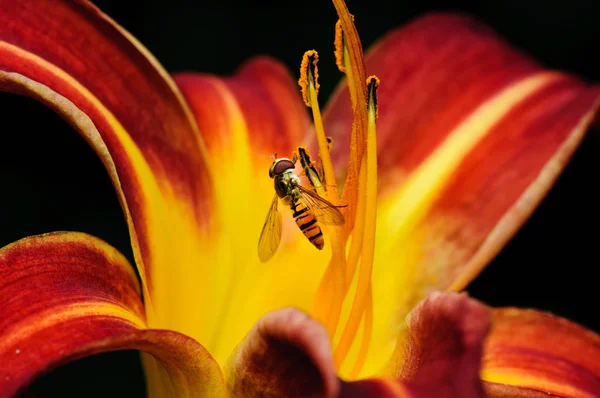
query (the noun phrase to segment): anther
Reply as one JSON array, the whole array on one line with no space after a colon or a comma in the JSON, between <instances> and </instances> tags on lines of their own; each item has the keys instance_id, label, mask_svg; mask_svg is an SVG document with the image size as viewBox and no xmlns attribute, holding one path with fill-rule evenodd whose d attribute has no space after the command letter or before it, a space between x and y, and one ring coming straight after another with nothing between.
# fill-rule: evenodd
<instances>
[{"instance_id":1,"label":"anther","mask_svg":"<svg viewBox=\"0 0 600 398\"><path fill-rule=\"evenodd\" d=\"M335 56L336 64L338 68L342 73L346 73L346 64L345 55L347 56L348 49L347 49L344 32L343 31L341 20L337 20L335 27L335 35L334 44L335 48L334 52ZM351 14L350 14L353 22L355 17Z\"/></svg>"},{"instance_id":2,"label":"anther","mask_svg":"<svg viewBox=\"0 0 600 398\"><path fill-rule=\"evenodd\" d=\"M311 96L309 90L311 86L314 88L316 96L320 87L318 80L318 70L317 66L318 60L318 53L314 50L309 50L304 53L300 69L300 76L298 83L301 88L302 97L306 106L311 107L312 105Z\"/></svg>"},{"instance_id":3,"label":"anther","mask_svg":"<svg viewBox=\"0 0 600 398\"><path fill-rule=\"evenodd\" d=\"M335 56L336 64L338 68L342 73L346 72L344 61L344 47L345 49L344 36L342 27L340 19L338 20L335 26L335 35L334 44L335 48L334 52Z\"/></svg>"},{"instance_id":4,"label":"anther","mask_svg":"<svg viewBox=\"0 0 600 398\"><path fill-rule=\"evenodd\" d=\"M367 94L368 92L367 108L368 112L375 112L375 120L378 116L377 95L377 90L379 86L380 82L379 77L372 75L367 78Z\"/></svg>"}]
</instances>

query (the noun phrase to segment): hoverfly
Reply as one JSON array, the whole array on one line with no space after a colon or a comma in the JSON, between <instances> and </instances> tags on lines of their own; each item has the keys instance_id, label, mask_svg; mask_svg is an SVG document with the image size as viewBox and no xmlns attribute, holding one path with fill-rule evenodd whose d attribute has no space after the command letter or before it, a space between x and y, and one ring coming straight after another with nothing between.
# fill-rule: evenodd
<instances>
[{"instance_id":1,"label":"hoverfly","mask_svg":"<svg viewBox=\"0 0 600 398\"><path fill-rule=\"evenodd\" d=\"M279 245L282 234L282 216L278 209L278 203L280 199L286 206L290 206L293 213L292 215L299 228L309 241L320 251L324 246L324 239L319 223L330 225L340 225L344 223L344 217L338 208L344 206L337 206L324 199L315 192L302 186L299 178L294 172L297 156L295 152L292 160L275 156L269 171L269 177L274 180L275 194L259 239L258 250L259 257L262 262L268 261L275 253Z\"/></svg>"}]
</instances>

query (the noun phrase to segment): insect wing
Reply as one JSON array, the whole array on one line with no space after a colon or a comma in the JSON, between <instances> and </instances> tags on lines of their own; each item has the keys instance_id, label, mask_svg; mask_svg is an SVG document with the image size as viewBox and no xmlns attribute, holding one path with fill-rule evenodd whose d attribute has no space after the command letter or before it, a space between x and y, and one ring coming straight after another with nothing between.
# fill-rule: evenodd
<instances>
[{"instance_id":1,"label":"insect wing","mask_svg":"<svg viewBox=\"0 0 600 398\"><path fill-rule=\"evenodd\" d=\"M294 187L297 188L301 195L301 197L307 207L312 210L318 221L324 224L333 225L342 225L345 221L344 217L337 207L317 194L295 183Z\"/></svg>"},{"instance_id":2,"label":"insect wing","mask_svg":"<svg viewBox=\"0 0 600 398\"><path fill-rule=\"evenodd\" d=\"M280 242L282 234L282 218L281 214L278 210L278 196L275 194L259 239L258 248L258 255L261 262L266 262L275 254Z\"/></svg>"}]
</instances>

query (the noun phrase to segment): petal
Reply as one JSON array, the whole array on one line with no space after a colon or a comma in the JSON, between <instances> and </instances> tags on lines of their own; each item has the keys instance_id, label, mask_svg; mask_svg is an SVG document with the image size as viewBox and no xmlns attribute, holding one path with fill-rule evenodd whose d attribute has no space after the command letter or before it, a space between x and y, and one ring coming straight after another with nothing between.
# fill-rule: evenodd
<instances>
[{"instance_id":1,"label":"petal","mask_svg":"<svg viewBox=\"0 0 600 398\"><path fill-rule=\"evenodd\" d=\"M243 64L234 76L223 78L208 74L194 73L180 73L173 76L190 106L213 161L237 161L236 152L244 150L258 157L265 156L266 171L271 162L268 157L276 152L285 157L291 156L291 152L301 143L310 124L307 111L301 100L298 86L285 66L281 63L269 57L257 57ZM266 175L265 168L254 165ZM252 163L242 166L253 168Z\"/></svg>"},{"instance_id":2,"label":"petal","mask_svg":"<svg viewBox=\"0 0 600 398\"><path fill-rule=\"evenodd\" d=\"M236 397L333 397L338 397L339 383L335 371L329 338L323 326L304 313L294 308L285 308L268 314L259 320L247 336L231 355L226 365L226 380L231 394Z\"/></svg>"},{"instance_id":3,"label":"petal","mask_svg":"<svg viewBox=\"0 0 600 398\"><path fill-rule=\"evenodd\" d=\"M76 128L97 152L112 178L128 220L135 256L143 281L155 292L150 280L150 273L157 272L156 265L169 258L175 265L189 247L197 247L198 236L210 222L208 207L210 201L209 172L207 168L204 148L190 113L175 85L161 66L134 38L88 2L51 1L17 2L1 0L0 29L0 89L33 97L49 106ZM186 236L178 240L179 233Z\"/></svg>"},{"instance_id":4,"label":"petal","mask_svg":"<svg viewBox=\"0 0 600 398\"><path fill-rule=\"evenodd\" d=\"M406 357L400 379L368 379L351 382L341 381L336 377L329 339L324 327L299 310L287 308L270 313L259 321L230 357L226 367L227 384L233 396L290 397L300 396L355 397L470 397L475 398L484 396L479 374L484 339L489 327L489 312L486 307L463 294L453 293L434 293L416 307L408 322L408 328L411 339L405 353Z\"/></svg>"},{"instance_id":5,"label":"petal","mask_svg":"<svg viewBox=\"0 0 600 398\"><path fill-rule=\"evenodd\" d=\"M291 157L294 149L301 144L309 125L308 111L302 102L298 85L284 66L272 59L261 56L244 64L234 76L224 78L198 73L177 74L175 78L191 108L207 145L211 162L219 170L214 185L216 201L213 216L218 227L211 236L211 247L202 254L203 262L220 266L199 268L196 263L190 263L189 269L178 268L171 270L170 290L174 301L180 302L181 314L173 319L172 327L193 337L206 346L220 363L224 364L231 352L260 318L271 311L289 306L308 311L327 261L329 248L318 252L295 226L289 209L282 204L278 205L284 221L283 237L277 253L268 263L260 263L257 251L259 237L275 193L272 179L267 176L274 152L283 157ZM190 301L197 303L192 317L185 311Z\"/></svg>"},{"instance_id":6,"label":"petal","mask_svg":"<svg viewBox=\"0 0 600 398\"><path fill-rule=\"evenodd\" d=\"M363 398L367 397L390 398L407 398L418 397L411 394L407 387L396 380L390 379L366 379L352 382L342 382L341 389L340 398Z\"/></svg>"},{"instance_id":7,"label":"petal","mask_svg":"<svg viewBox=\"0 0 600 398\"><path fill-rule=\"evenodd\" d=\"M152 393L166 392L178 396L212 396L216 393L223 393L224 387L218 365L201 345L186 336L171 331L147 329L137 280L132 268L120 253L100 240L81 233L54 233L23 239L0 250L0 328L0 397L11 396L39 375L66 362L97 353L117 350L136 349L148 353L149 382Z\"/></svg>"},{"instance_id":8,"label":"petal","mask_svg":"<svg viewBox=\"0 0 600 398\"><path fill-rule=\"evenodd\" d=\"M397 371L400 378L406 382L411 390L419 394L429 392L430 396L475 397L484 397L484 392L479 376L484 339L488 332L490 324L490 313L487 307L464 294L435 292L431 294L412 311L408 319L408 339L403 353L404 359Z\"/></svg>"},{"instance_id":9,"label":"petal","mask_svg":"<svg viewBox=\"0 0 600 398\"><path fill-rule=\"evenodd\" d=\"M519 387L496 383L484 382L484 388L488 397L491 398L548 398L553 396L548 394L533 390Z\"/></svg>"},{"instance_id":10,"label":"petal","mask_svg":"<svg viewBox=\"0 0 600 398\"><path fill-rule=\"evenodd\" d=\"M367 74L376 74L381 80L378 96L379 196L375 266L373 272L373 342L363 374L380 372L381 358L391 354L400 328L398 321L416 303L431 290L460 290L488 263L526 220L554 182L579 143L596 114L600 87L591 87L568 75L545 70L507 45L488 29L472 19L457 15L434 14L419 19L405 27L389 33L367 53ZM347 134L351 127L351 113L348 106L348 94L342 86L334 97L326 113L327 132L333 136L337 148L348 147ZM348 154L338 152L335 160L341 169Z\"/></svg>"},{"instance_id":11,"label":"petal","mask_svg":"<svg viewBox=\"0 0 600 398\"><path fill-rule=\"evenodd\" d=\"M548 313L510 308L495 310L493 320L493 327L485 346L482 379L497 384L493 387L498 392L491 396L501 396L500 391L511 388L526 391L533 391L565 397L600 397L600 336L576 324Z\"/></svg>"},{"instance_id":12,"label":"petal","mask_svg":"<svg viewBox=\"0 0 600 398\"><path fill-rule=\"evenodd\" d=\"M369 379L342 384L342 397L376 396L381 397L440 397L465 397L474 398L486 396L479 377L484 340L490 327L490 311L483 305L464 294L435 292L431 294L416 307L407 319L406 344L403 351L404 360L395 371L399 378L395 381L391 379Z\"/></svg>"}]
</instances>

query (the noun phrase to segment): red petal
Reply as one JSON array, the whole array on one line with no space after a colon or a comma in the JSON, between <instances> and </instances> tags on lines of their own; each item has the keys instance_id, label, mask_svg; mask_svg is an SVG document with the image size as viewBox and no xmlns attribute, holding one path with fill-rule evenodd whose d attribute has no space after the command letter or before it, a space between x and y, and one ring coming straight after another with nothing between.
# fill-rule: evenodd
<instances>
[{"instance_id":1,"label":"red petal","mask_svg":"<svg viewBox=\"0 0 600 398\"><path fill-rule=\"evenodd\" d=\"M224 394L222 379L218 365L201 345L186 336L171 331L146 329L138 282L132 268L123 256L105 243L87 235L76 233L55 233L21 240L0 250L0 325L0 397L11 396L42 373L63 363L100 352L129 349L141 350L153 356L147 359L150 386L177 396L190 396ZM152 378L159 373L152 373L161 368L161 378Z\"/></svg>"},{"instance_id":2,"label":"red petal","mask_svg":"<svg viewBox=\"0 0 600 398\"><path fill-rule=\"evenodd\" d=\"M484 339L489 329L490 320L489 311L485 306L463 294L451 293L433 293L416 307L408 318L405 345L403 351L403 361L396 372L400 377L398 381L387 379L372 379L342 384L342 397L403 397L476 398L485 396L479 376Z\"/></svg>"},{"instance_id":3,"label":"red petal","mask_svg":"<svg viewBox=\"0 0 600 398\"><path fill-rule=\"evenodd\" d=\"M600 397L600 336L580 326L565 319L532 310L508 309L495 310L492 331L486 343L483 364L483 379L500 385L568 397ZM499 392L503 389L499 386L495 386Z\"/></svg>"},{"instance_id":4,"label":"red petal","mask_svg":"<svg viewBox=\"0 0 600 398\"><path fill-rule=\"evenodd\" d=\"M335 371L329 338L323 326L301 311L291 308L286 308L268 314L259 321L229 358L226 368L227 385L234 397L303 397L314 396L337 397L339 389L339 383Z\"/></svg>"},{"instance_id":5,"label":"red petal","mask_svg":"<svg viewBox=\"0 0 600 398\"><path fill-rule=\"evenodd\" d=\"M342 382L340 398L364 398L368 397L389 398L415 398L419 395L414 395L400 382L396 380L382 379L366 379L353 382Z\"/></svg>"},{"instance_id":6,"label":"red petal","mask_svg":"<svg viewBox=\"0 0 600 398\"><path fill-rule=\"evenodd\" d=\"M483 397L484 395L479 376L484 339L489 329L489 311L485 306L463 294L451 293L433 293L412 311L408 321L408 333L410 339L405 348L405 359L400 370L400 377L405 380L416 393L423 394L427 392L440 397Z\"/></svg>"},{"instance_id":7,"label":"red petal","mask_svg":"<svg viewBox=\"0 0 600 398\"><path fill-rule=\"evenodd\" d=\"M130 224L130 233L140 271L144 280L148 279L157 259L154 250L163 238L158 229L175 232L184 228L180 224L184 222L200 230L210 222L209 211L210 193L209 176L201 142L194 122L176 87L166 72L148 52L126 32L88 2L43 0L32 2L1 0L0 6L0 89L30 96L48 105L75 127L96 150L111 175Z\"/></svg>"}]
</instances>

